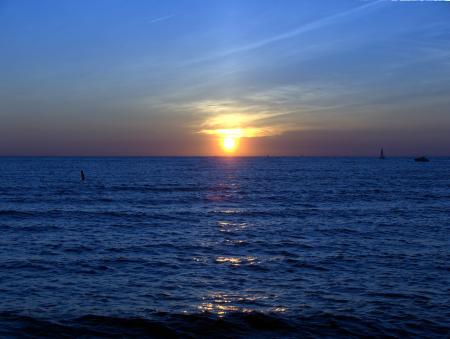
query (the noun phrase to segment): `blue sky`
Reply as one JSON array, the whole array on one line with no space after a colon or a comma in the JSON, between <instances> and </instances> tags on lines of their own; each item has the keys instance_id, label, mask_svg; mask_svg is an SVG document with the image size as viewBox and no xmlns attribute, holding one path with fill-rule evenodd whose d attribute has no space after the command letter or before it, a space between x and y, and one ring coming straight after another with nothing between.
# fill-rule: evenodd
<instances>
[{"instance_id":1,"label":"blue sky","mask_svg":"<svg viewBox=\"0 0 450 339\"><path fill-rule=\"evenodd\" d=\"M223 129L239 129L241 138L238 155L376 155L382 145L390 155L450 155L450 2L254 0L226 1L146 1L88 0L64 1L0 0L0 69L3 80L0 84L0 155L221 155L218 140Z\"/></svg>"}]
</instances>

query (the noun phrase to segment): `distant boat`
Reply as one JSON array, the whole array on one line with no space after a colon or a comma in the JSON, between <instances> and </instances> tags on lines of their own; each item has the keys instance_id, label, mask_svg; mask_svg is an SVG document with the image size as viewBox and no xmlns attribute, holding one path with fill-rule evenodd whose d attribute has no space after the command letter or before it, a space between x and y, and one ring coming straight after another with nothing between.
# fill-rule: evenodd
<instances>
[{"instance_id":1,"label":"distant boat","mask_svg":"<svg viewBox=\"0 0 450 339\"><path fill-rule=\"evenodd\" d=\"M381 148L379 159L385 159L385 157L383 148Z\"/></svg>"},{"instance_id":2,"label":"distant boat","mask_svg":"<svg viewBox=\"0 0 450 339\"><path fill-rule=\"evenodd\" d=\"M413 160L416 162L429 162L429 159L427 157L423 156L419 157L418 157Z\"/></svg>"}]
</instances>

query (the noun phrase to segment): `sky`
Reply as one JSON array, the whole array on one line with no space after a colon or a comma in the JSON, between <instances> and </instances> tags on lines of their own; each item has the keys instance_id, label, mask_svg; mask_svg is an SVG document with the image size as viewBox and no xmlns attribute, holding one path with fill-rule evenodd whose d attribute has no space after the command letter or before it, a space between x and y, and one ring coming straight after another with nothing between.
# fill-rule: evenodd
<instances>
[{"instance_id":1,"label":"sky","mask_svg":"<svg viewBox=\"0 0 450 339\"><path fill-rule=\"evenodd\" d=\"M450 2L441 1L249 0L0 0L0 155L41 155L132 156L163 155L200 156L228 154L221 143L225 137L232 137L238 146L230 152L234 155L345 156L377 156L382 146L387 156L410 156L415 155L450 156Z\"/></svg>"}]
</instances>

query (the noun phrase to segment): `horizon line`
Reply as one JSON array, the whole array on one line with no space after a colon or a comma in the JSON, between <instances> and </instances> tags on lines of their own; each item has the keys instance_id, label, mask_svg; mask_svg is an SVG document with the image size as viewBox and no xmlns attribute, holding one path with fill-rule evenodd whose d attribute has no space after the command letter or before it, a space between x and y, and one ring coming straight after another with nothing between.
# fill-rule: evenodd
<instances>
[{"instance_id":1,"label":"horizon line","mask_svg":"<svg viewBox=\"0 0 450 339\"><path fill-rule=\"evenodd\" d=\"M379 155L273 155L267 154L269 155L0 155L0 158L272 158L270 157L277 158L370 158L379 159ZM413 158L419 156L423 156L423 154L419 155L417 154L413 155L400 155L386 156L385 160L392 158ZM434 158L449 158L450 154L448 155L426 155L427 157Z\"/></svg>"}]
</instances>

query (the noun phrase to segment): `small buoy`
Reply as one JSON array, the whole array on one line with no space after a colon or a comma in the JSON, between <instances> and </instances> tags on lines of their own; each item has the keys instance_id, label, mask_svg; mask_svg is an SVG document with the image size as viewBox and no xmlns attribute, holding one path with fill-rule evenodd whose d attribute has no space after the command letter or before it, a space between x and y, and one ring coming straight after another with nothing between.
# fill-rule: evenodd
<instances>
[{"instance_id":1,"label":"small buoy","mask_svg":"<svg viewBox=\"0 0 450 339\"><path fill-rule=\"evenodd\" d=\"M83 170L81 170L80 174L82 182L83 181L85 180L85 175Z\"/></svg>"}]
</instances>

